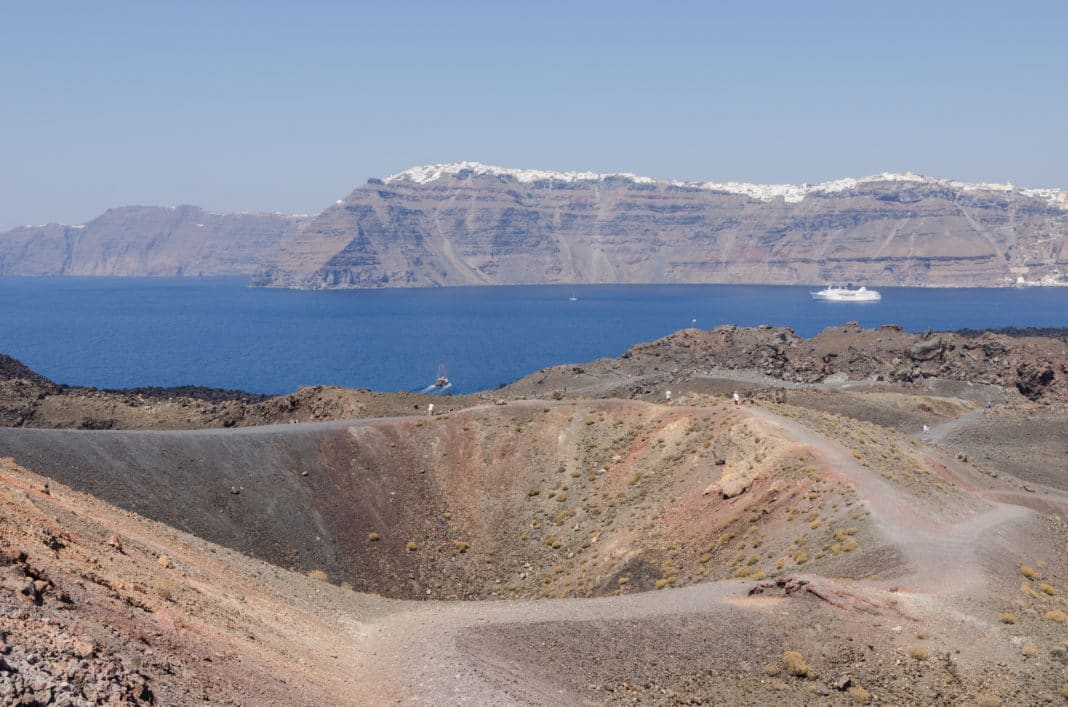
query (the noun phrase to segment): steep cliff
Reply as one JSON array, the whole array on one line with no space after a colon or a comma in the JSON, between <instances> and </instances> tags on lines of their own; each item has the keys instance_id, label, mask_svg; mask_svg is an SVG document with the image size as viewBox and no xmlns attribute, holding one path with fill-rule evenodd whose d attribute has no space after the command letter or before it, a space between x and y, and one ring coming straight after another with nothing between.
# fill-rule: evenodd
<instances>
[{"instance_id":1,"label":"steep cliff","mask_svg":"<svg viewBox=\"0 0 1068 707\"><path fill-rule=\"evenodd\" d=\"M86 224L74 226L55 224L19 227L0 235L0 275L43 276L73 275L94 276L196 276L249 274L278 247L284 237L296 234L307 221L305 217L280 214L228 214L208 212L194 206L164 207L129 206L110 210Z\"/></svg>"},{"instance_id":2,"label":"steep cliff","mask_svg":"<svg viewBox=\"0 0 1068 707\"><path fill-rule=\"evenodd\" d=\"M842 180L811 186L692 183L661 181L624 174L563 173L505 169L469 163L414 168L384 180L372 179L317 217L307 228L290 236L254 276L253 285L307 288L387 287L535 283L741 283L806 284L854 282L876 285L997 286L1018 281L1068 284L1068 254L1063 252L1068 226L1068 193L1052 190L1025 190L1006 185L968 184L907 174Z\"/></svg>"}]
</instances>

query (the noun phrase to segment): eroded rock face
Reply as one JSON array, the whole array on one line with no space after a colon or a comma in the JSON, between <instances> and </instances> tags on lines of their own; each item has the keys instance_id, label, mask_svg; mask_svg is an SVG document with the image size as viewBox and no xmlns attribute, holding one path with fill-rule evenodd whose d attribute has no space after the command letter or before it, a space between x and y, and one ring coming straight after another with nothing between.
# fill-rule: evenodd
<instances>
[{"instance_id":1,"label":"eroded rock face","mask_svg":"<svg viewBox=\"0 0 1068 707\"><path fill-rule=\"evenodd\" d=\"M253 285L312 289L534 283L743 283L808 284L855 281L875 285L1005 285L1018 279L1058 281L1067 264L1061 255L1068 226L1068 212L1060 202L1005 188L977 187L917 177L864 180L842 189L794 188L797 193L747 192L732 187L662 182L618 175L540 175L503 170L455 169L427 178L416 169L385 181L374 179L319 215L307 229L289 238L253 278Z\"/></svg>"},{"instance_id":2,"label":"eroded rock face","mask_svg":"<svg viewBox=\"0 0 1068 707\"><path fill-rule=\"evenodd\" d=\"M285 236L294 234L308 220L302 217L280 214L225 214L208 212L194 206L164 207L129 206L112 209L84 225L72 226L57 224L21 227L0 234L0 276L210 276L250 274L279 244Z\"/></svg>"}]
</instances>

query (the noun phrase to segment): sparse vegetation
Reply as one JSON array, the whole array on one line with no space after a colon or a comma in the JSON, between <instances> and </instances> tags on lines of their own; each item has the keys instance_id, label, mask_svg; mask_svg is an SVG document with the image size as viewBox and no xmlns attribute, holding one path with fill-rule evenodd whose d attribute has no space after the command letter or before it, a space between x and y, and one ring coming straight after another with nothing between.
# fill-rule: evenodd
<instances>
[{"instance_id":1,"label":"sparse vegetation","mask_svg":"<svg viewBox=\"0 0 1068 707\"><path fill-rule=\"evenodd\" d=\"M368 535L368 540L374 542L380 541L380 537L379 533L375 532L370 532Z\"/></svg>"},{"instance_id":2,"label":"sparse vegetation","mask_svg":"<svg viewBox=\"0 0 1068 707\"><path fill-rule=\"evenodd\" d=\"M1039 652L1038 645L1029 642L1024 644L1021 648L1021 652L1023 656L1031 658L1037 656Z\"/></svg>"},{"instance_id":3,"label":"sparse vegetation","mask_svg":"<svg viewBox=\"0 0 1068 707\"><path fill-rule=\"evenodd\" d=\"M1040 583L1038 589L1042 592L1052 597L1055 593L1055 588L1051 585L1047 583Z\"/></svg>"},{"instance_id":4,"label":"sparse vegetation","mask_svg":"<svg viewBox=\"0 0 1068 707\"><path fill-rule=\"evenodd\" d=\"M158 598L164 601L174 601L174 597L176 592L176 588L172 581L164 581L154 585L154 592Z\"/></svg>"},{"instance_id":5,"label":"sparse vegetation","mask_svg":"<svg viewBox=\"0 0 1068 707\"><path fill-rule=\"evenodd\" d=\"M323 570L315 569L310 571L306 574L309 578L324 582L329 582L329 577Z\"/></svg>"},{"instance_id":6,"label":"sparse vegetation","mask_svg":"<svg viewBox=\"0 0 1068 707\"><path fill-rule=\"evenodd\" d=\"M1023 564L1019 569L1019 573L1023 576L1029 579L1035 579L1039 576L1037 572L1032 568Z\"/></svg>"},{"instance_id":7,"label":"sparse vegetation","mask_svg":"<svg viewBox=\"0 0 1068 707\"><path fill-rule=\"evenodd\" d=\"M911 645L908 650L908 655L915 660L920 661L926 661L929 657L929 650L926 646L920 645Z\"/></svg>"},{"instance_id":8,"label":"sparse vegetation","mask_svg":"<svg viewBox=\"0 0 1068 707\"><path fill-rule=\"evenodd\" d=\"M1016 623L1017 618L1015 614L1010 612L1002 612L999 617L999 621L1004 624L1011 625Z\"/></svg>"},{"instance_id":9,"label":"sparse vegetation","mask_svg":"<svg viewBox=\"0 0 1068 707\"><path fill-rule=\"evenodd\" d=\"M855 686L849 692L850 696L855 703L865 705L870 704L872 697L871 692L860 686Z\"/></svg>"},{"instance_id":10,"label":"sparse vegetation","mask_svg":"<svg viewBox=\"0 0 1068 707\"><path fill-rule=\"evenodd\" d=\"M1068 614L1058 608L1045 613L1045 617L1050 620L1063 624L1068 622Z\"/></svg>"},{"instance_id":11,"label":"sparse vegetation","mask_svg":"<svg viewBox=\"0 0 1068 707\"><path fill-rule=\"evenodd\" d=\"M786 651L783 657L783 661L789 674L796 677L805 677L810 673L810 668L802 654L796 651Z\"/></svg>"},{"instance_id":12,"label":"sparse vegetation","mask_svg":"<svg viewBox=\"0 0 1068 707\"><path fill-rule=\"evenodd\" d=\"M408 541L405 546L406 550L410 552L415 552L418 548L417 544L413 541Z\"/></svg>"}]
</instances>

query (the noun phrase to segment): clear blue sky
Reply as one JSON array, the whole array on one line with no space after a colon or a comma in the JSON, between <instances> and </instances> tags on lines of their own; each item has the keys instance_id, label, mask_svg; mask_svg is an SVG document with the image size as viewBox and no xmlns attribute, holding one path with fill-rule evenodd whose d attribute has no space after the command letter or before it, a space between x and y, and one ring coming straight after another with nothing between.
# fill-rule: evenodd
<instances>
[{"instance_id":1,"label":"clear blue sky","mask_svg":"<svg viewBox=\"0 0 1068 707\"><path fill-rule=\"evenodd\" d=\"M0 230L24 223L82 222L115 205L192 203L216 210L318 211L372 176L384 176L417 164L470 160L515 167L631 172L661 178L799 183L906 169L972 181L1012 181L1018 185L1068 187L1068 10L1066 2L748 2L446 2L11 2L0 7Z\"/></svg>"}]
</instances>

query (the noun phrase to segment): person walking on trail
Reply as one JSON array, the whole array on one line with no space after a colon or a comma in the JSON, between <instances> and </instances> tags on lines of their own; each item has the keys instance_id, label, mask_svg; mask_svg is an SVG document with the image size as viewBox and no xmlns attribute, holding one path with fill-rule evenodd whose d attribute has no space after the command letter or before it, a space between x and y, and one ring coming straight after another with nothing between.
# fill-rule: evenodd
<instances>
[{"instance_id":1,"label":"person walking on trail","mask_svg":"<svg viewBox=\"0 0 1068 707\"><path fill-rule=\"evenodd\" d=\"M671 404L672 400L672 394L670 390L667 390L665 394L666 396L666 402L667 404Z\"/></svg>"},{"instance_id":2,"label":"person walking on trail","mask_svg":"<svg viewBox=\"0 0 1068 707\"><path fill-rule=\"evenodd\" d=\"M733 399L734 403L736 406L740 404L741 400L741 398L738 392L734 392L733 395Z\"/></svg>"},{"instance_id":3,"label":"person walking on trail","mask_svg":"<svg viewBox=\"0 0 1068 707\"><path fill-rule=\"evenodd\" d=\"M433 415L433 411L434 407L433 403L429 403L428 406L428 415Z\"/></svg>"}]
</instances>

